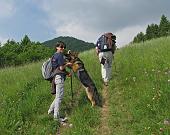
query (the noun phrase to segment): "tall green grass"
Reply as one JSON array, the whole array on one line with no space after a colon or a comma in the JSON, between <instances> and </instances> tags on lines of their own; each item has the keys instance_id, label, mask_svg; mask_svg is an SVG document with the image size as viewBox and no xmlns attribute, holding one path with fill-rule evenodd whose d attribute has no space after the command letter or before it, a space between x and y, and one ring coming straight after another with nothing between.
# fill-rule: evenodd
<instances>
[{"instance_id":1,"label":"tall green grass","mask_svg":"<svg viewBox=\"0 0 170 135\"><path fill-rule=\"evenodd\" d=\"M41 70L40 70L42 62L40 62L18 67L13 67L0 70L0 98L1 102L0 107L0 128L1 134L6 135L18 135L22 134L33 135L38 135L55 134L59 125L56 121L53 120L53 116L47 115L47 111L51 103L54 98L50 93L50 83L44 80L41 76ZM62 134L93 134L95 128L94 127L99 124L99 108L91 108L91 105L86 96L84 88L81 85L77 78L73 74L73 93L74 91L73 102L71 96L70 79L67 77L65 84L65 89L64 98L62 102L61 109L61 115L65 115L69 117L69 123L73 123L73 128L62 130ZM90 75L95 81L97 87L101 92L101 84L99 80L99 76L97 75L100 69L98 63L92 63L94 59L96 59L94 50L80 55L81 58L84 62L85 66L88 71ZM95 71L93 70L95 67Z\"/></svg>"},{"instance_id":2,"label":"tall green grass","mask_svg":"<svg viewBox=\"0 0 170 135\"><path fill-rule=\"evenodd\" d=\"M70 116L70 121L73 125L73 127L64 131L63 135L93 135L96 131L97 124L98 126L100 122L100 108L94 107L96 108L92 108L90 103L87 99L84 88L82 87L76 90L79 94L79 98L76 98L77 102L78 102L74 108ZM89 51L85 52L84 52L80 54L80 58L82 59L89 74L93 80L96 85L96 86L98 90L100 94L102 89L102 84L100 78L100 67L97 56L95 56L95 54L94 50ZM78 85L77 81L76 84Z\"/></svg>"},{"instance_id":3,"label":"tall green grass","mask_svg":"<svg viewBox=\"0 0 170 135\"><path fill-rule=\"evenodd\" d=\"M123 48L117 51L115 58L115 63L114 65L117 69L113 68L114 78L111 82L109 89L110 93L110 108L111 112L110 121L110 125L113 134L126 134L133 135L140 134L144 135L153 134L170 134L170 126L164 125L164 120L170 117L170 55L170 37L166 38L162 38L145 42L140 44L133 44ZM160 128L163 128L163 131L160 131Z\"/></svg>"},{"instance_id":4,"label":"tall green grass","mask_svg":"<svg viewBox=\"0 0 170 135\"><path fill-rule=\"evenodd\" d=\"M116 52L113 67L113 76L108 88L109 110L109 126L113 135L135 135L139 134L144 135L157 134L162 134L166 135L170 134L170 126L164 124L164 120L170 117L170 52L170 37L148 41L140 44L133 44L120 49ZM42 62L40 62L18 67L13 67L4 69L0 69L0 134L5 135L40 135L55 134L59 125L55 120L54 122L52 115L47 115L47 111L54 98L50 93L50 83L44 80L41 76L41 70L40 70ZM87 98L84 89L77 78L73 74L73 91L74 95L72 100L71 96L70 79L67 77L65 84L65 92L61 107L61 114L69 117L69 123L74 125L70 128L62 128L61 130L62 134L69 135L92 135L96 133L99 124L101 124L100 117L101 117L100 108L96 107L92 108L90 103ZM81 53L80 57L83 61L88 72L94 81L99 92L101 94L103 88L100 70L100 65L94 50L92 50ZM161 127L164 131L159 131Z\"/></svg>"},{"instance_id":5,"label":"tall green grass","mask_svg":"<svg viewBox=\"0 0 170 135\"><path fill-rule=\"evenodd\" d=\"M47 105L50 98L50 96L47 91L49 91L49 88L47 86L47 82L44 82L41 77L40 72L40 63L32 64L30 64L25 66L13 68L0 69L0 79L1 93L2 93L0 98L2 102L1 101L0 122L0 129L1 133L5 135L12 134L35 134L44 132L44 130L48 131L50 134L50 129L46 128L53 124L48 121L47 120L44 124L39 117L45 113L44 111L47 110ZM43 125L49 125L47 127L45 126ZM42 128L37 128L37 127L41 127Z\"/></svg>"}]
</instances>

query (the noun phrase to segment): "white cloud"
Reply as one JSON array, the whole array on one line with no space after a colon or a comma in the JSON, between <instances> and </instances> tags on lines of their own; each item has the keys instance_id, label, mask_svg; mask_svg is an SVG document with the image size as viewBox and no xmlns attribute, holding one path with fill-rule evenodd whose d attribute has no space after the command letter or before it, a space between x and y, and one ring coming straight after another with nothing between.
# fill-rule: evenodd
<instances>
[{"instance_id":1,"label":"white cloud","mask_svg":"<svg viewBox=\"0 0 170 135\"><path fill-rule=\"evenodd\" d=\"M141 1L129 0L128 1L122 0L105 0L104 2L100 2L97 0L70 0L72 1L64 0L61 1L57 0L42 0L41 3L41 8L44 10L48 17L47 24L49 28L54 30L56 36L72 36L86 41L95 43L97 39L102 33L107 32L112 32L116 34L118 38L117 39L117 45L120 47L128 43L133 40L134 36L141 31L145 31L147 25L143 24L151 24L147 22L153 23L160 18L164 11L165 13L169 13L170 9L167 5L169 5L170 3L169 1L162 2L162 0L158 0L154 3L155 5L153 6L153 0L149 1L145 0ZM37 1L39 0L34 0ZM165 14L168 15L170 14Z\"/></svg>"},{"instance_id":2,"label":"white cloud","mask_svg":"<svg viewBox=\"0 0 170 135\"><path fill-rule=\"evenodd\" d=\"M15 11L15 9L14 2L11 0L0 0L0 17L1 19L4 18L10 17Z\"/></svg>"},{"instance_id":3,"label":"white cloud","mask_svg":"<svg viewBox=\"0 0 170 135\"><path fill-rule=\"evenodd\" d=\"M139 25L128 27L125 28L119 31L118 31L115 33L117 37L117 46L120 47L121 47L127 44L132 41L135 36L140 32L146 33L145 32L147 25L147 24L145 25Z\"/></svg>"},{"instance_id":4,"label":"white cloud","mask_svg":"<svg viewBox=\"0 0 170 135\"><path fill-rule=\"evenodd\" d=\"M112 32L112 30L108 31L96 31L92 29L89 29L82 25L81 23L69 22L68 24L60 25L60 26L55 29L57 30L55 30L58 35L65 36L72 36L82 40L95 43L96 42L98 37L105 32ZM138 25L124 28L114 33L114 30L113 32L117 37L117 43L116 43L118 47L121 47L127 44L132 41L135 36L140 32L145 32L147 25L147 24L145 25Z\"/></svg>"},{"instance_id":5,"label":"white cloud","mask_svg":"<svg viewBox=\"0 0 170 135\"><path fill-rule=\"evenodd\" d=\"M95 31L91 30L87 30L89 29L85 27L78 23L74 22L70 22L70 23L62 25L61 25L57 28L56 29L56 33L59 35L67 36L71 36L75 37L79 39L81 39L85 41L93 42L94 35Z\"/></svg>"},{"instance_id":6,"label":"white cloud","mask_svg":"<svg viewBox=\"0 0 170 135\"><path fill-rule=\"evenodd\" d=\"M8 39L1 36L0 37L0 41L1 45L5 44L6 43Z\"/></svg>"}]
</instances>

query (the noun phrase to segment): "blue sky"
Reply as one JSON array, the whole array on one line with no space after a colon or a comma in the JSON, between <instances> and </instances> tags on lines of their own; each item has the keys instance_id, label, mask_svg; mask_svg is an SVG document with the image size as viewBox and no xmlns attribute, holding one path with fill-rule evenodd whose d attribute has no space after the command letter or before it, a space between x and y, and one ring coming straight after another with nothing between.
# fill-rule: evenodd
<instances>
[{"instance_id":1,"label":"blue sky","mask_svg":"<svg viewBox=\"0 0 170 135\"><path fill-rule=\"evenodd\" d=\"M0 21L0 37L6 39L10 38L15 40L20 41L22 37L26 34L31 38L31 40L39 41L43 41L48 39L55 35L54 31L46 24L46 20L48 20L48 16L47 15L36 3L27 1L22 1L16 0L14 4L14 2L11 2L11 7L7 10L11 10L5 12L3 17L1 14ZM8 4L6 4L7 6L10 2L5 2ZM8 9L3 9L6 10Z\"/></svg>"},{"instance_id":2,"label":"blue sky","mask_svg":"<svg viewBox=\"0 0 170 135\"><path fill-rule=\"evenodd\" d=\"M147 25L153 23L159 23L161 15L164 14L170 19L170 7L169 9L170 1L168 0L103 0L105 1L94 0L57 0L0 0L0 42L4 43L8 39L13 39L16 41L20 41L26 33L32 41L38 41L42 42L60 36L72 36L82 40L95 43L98 37L104 32L112 32L117 35L117 44L119 47L124 45L132 41L134 36L141 31L145 32Z\"/></svg>"}]
</instances>

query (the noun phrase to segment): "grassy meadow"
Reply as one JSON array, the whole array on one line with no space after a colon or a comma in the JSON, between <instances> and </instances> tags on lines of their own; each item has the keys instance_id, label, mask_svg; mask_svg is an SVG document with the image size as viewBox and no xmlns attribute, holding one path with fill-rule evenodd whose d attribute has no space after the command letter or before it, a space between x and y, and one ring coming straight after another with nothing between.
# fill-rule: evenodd
<instances>
[{"instance_id":1,"label":"grassy meadow","mask_svg":"<svg viewBox=\"0 0 170 135\"><path fill-rule=\"evenodd\" d=\"M0 109L0 131L2 135L17 135L21 134L34 135L32 134L39 135L55 134L58 127L58 123L54 121L52 115L51 116L47 114L48 109L54 97L50 92L50 83L42 78L41 73L41 62L18 67L14 68L14 67L2 69L0 71L0 102L1 100ZM62 102L61 109L61 114L69 117L69 122L73 124L72 128L61 133L65 134L73 134L77 135L82 134L93 134L95 128L94 127L99 124L99 109L92 108L86 96L84 88L80 84L80 83L74 74L73 77L73 89L74 95L72 101L71 95L70 78L66 78L64 98ZM95 84L100 92L102 87L100 80L100 75L98 75L100 68L98 63L94 63L93 60L98 58L94 56L94 50L80 54L80 56L83 60L86 68L89 72L90 76L95 80ZM95 68L95 71L92 69Z\"/></svg>"},{"instance_id":2,"label":"grassy meadow","mask_svg":"<svg viewBox=\"0 0 170 135\"><path fill-rule=\"evenodd\" d=\"M112 131L113 135L126 135L124 134L133 135L157 135L161 134L168 135L170 134L170 125L165 125L163 121L170 118L170 37L166 38L162 38L145 42L138 44L133 44L120 49L117 53L115 58L115 62L113 66L113 79L110 83L109 89L110 95L110 127Z\"/></svg>"},{"instance_id":3,"label":"grassy meadow","mask_svg":"<svg viewBox=\"0 0 170 135\"><path fill-rule=\"evenodd\" d=\"M170 135L170 125L164 123L165 119L170 119L170 42L170 38L168 37L149 41L138 44L132 44L118 50L115 55L113 66L112 80L110 82L108 87L109 97L108 95L109 103L109 127L112 135ZM38 62L18 67L12 67L0 69L0 134L5 135L54 135L56 132L59 124L53 120L53 116L47 114L48 109L54 97L50 92L50 83L42 79L41 72L41 66L42 62ZM65 92L61 107L61 114L69 117L69 122L74 125L70 128L62 128L61 130L63 135L92 135L97 132L97 128L101 123L100 119L101 115L101 107L96 107L92 108L90 103L87 98L85 91L76 77L73 74L73 90L74 94L73 101L71 97L70 78L67 78L65 84ZM103 86L101 78L99 62L94 50L90 50L80 54L80 57L83 61L88 72L94 81L100 94L102 93Z\"/></svg>"}]
</instances>

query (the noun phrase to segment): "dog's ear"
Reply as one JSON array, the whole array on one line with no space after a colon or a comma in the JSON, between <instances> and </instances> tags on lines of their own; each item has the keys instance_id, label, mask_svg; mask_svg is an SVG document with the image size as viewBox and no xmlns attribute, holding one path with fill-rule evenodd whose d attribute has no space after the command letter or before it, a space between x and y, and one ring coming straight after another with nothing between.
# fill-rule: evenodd
<instances>
[{"instance_id":1,"label":"dog's ear","mask_svg":"<svg viewBox=\"0 0 170 135\"><path fill-rule=\"evenodd\" d=\"M71 50L69 50L68 49L67 54L70 54L71 56Z\"/></svg>"}]
</instances>

